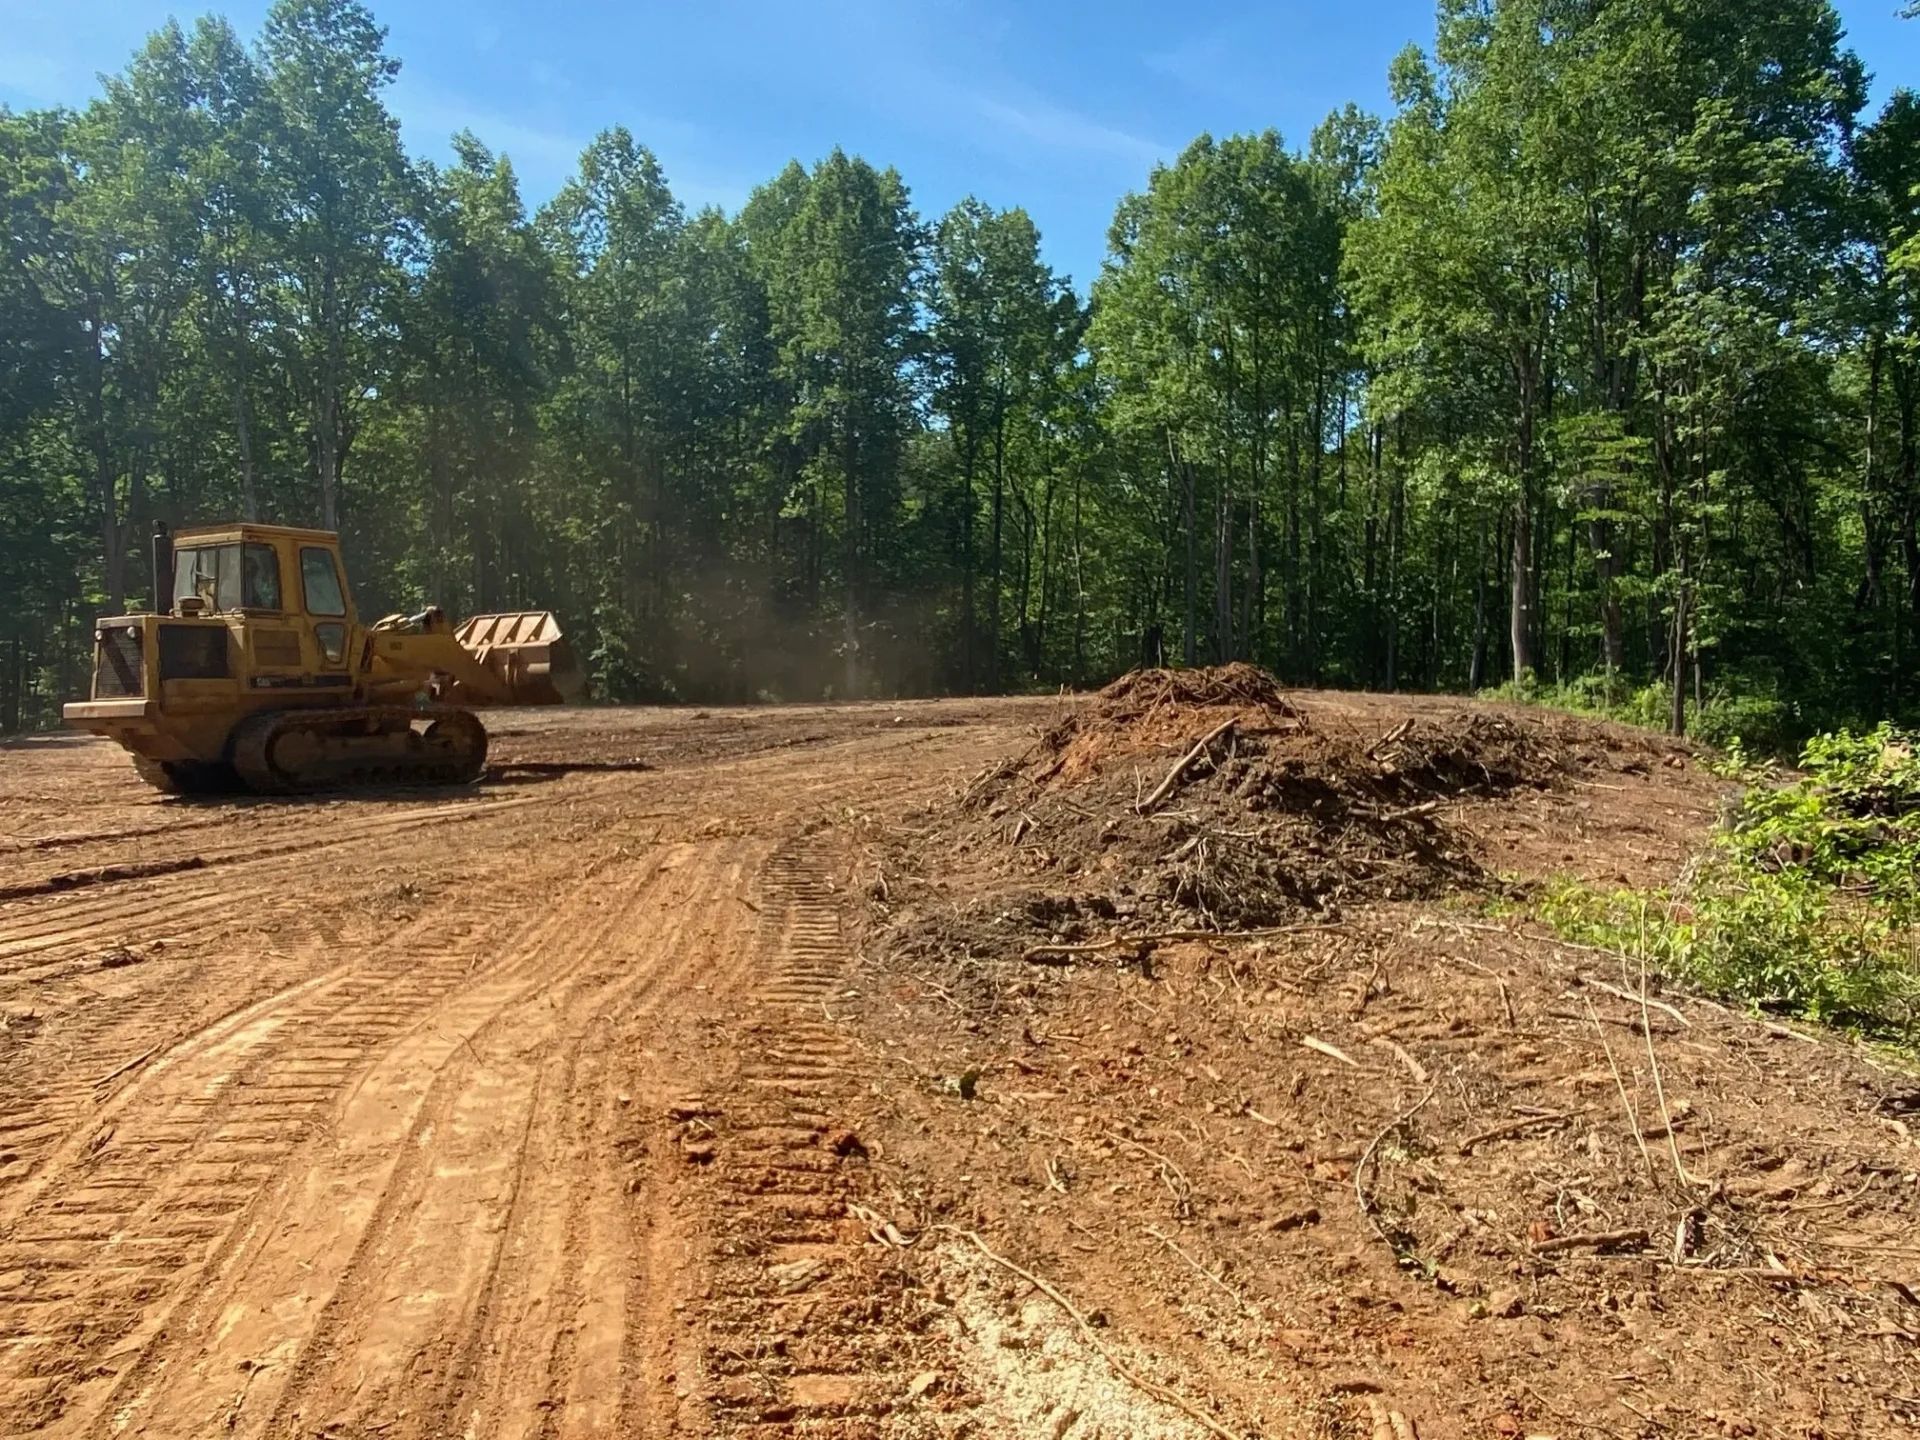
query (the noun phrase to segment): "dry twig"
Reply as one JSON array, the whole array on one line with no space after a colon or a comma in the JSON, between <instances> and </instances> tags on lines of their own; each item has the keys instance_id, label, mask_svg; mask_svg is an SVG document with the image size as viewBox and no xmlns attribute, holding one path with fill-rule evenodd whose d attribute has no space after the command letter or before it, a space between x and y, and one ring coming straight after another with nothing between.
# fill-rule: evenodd
<instances>
[{"instance_id":1,"label":"dry twig","mask_svg":"<svg viewBox=\"0 0 1920 1440\"><path fill-rule=\"evenodd\" d=\"M1238 717L1233 717L1216 727L1205 736L1180 758L1162 781L1135 808L1139 814L1149 812L1171 793L1190 766L1207 753L1213 743L1232 729L1238 722Z\"/></svg>"},{"instance_id":2,"label":"dry twig","mask_svg":"<svg viewBox=\"0 0 1920 1440\"><path fill-rule=\"evenodd\" d=\"M1608 1063L1624 1106L1650 1178L1656 1178L1657 1173L1631 1101L1627 1093L1621 1073L1614 1058L1599 1019L1590 1002L1586 1002L1586 1009L1603 1046Z\"/></svg>"},{"instance_id":3,"label":"dry twig","mask_svg":"<svg viewBox=\"0 0 1920 1440\"><path fill-rule=\"evenodd\" d=\"M156 1046L126 1062L93 1082L94 1088L103 1088L125 1074L141 1066L157 1052Z\"/></svg>"},{"instance_id":4,"label":"dry twig","mask_svg":"<svg viewBox=\"0 0 1920 1440\"><path fill-rule=\"evenodd\" d=\"M1199 1261L1156 1227L1148 1226L1145 1232L1158 1240L1203 1277L1231 1298L1243 1313L1252 1313L1251 1308L1243 1297L1219 1277L1202 1266Z\"/></svg>"},{"instance_id":5,"label":"dry twig","mask_svg":"<svg viewBox=\"0 0 1920 1440\"><path fill-rule=\"evenodd\" d=\"M1664 1092L1664 1087L1654 1048L1646 991L1647 975L1643 913L1640 958L1641 963L1640 996L1643 1031L1657 1099L1662 1117L1671 1158L1682 1187L1688 1188L1698 1183L1689 1173L1682 1162L1672 1120Z\"/></svg>"},{"instance_id":6,"label":"dry twig","mask_svg":"<svg viewBox=\"0 0 1920 1440\"><path fill-rule=\"evenodd\" d=\"M1369 1042L1376 1046L1388 1049L1407 1069L1416 1083L1424 1085L1430 1083L1430 1076L1423 1066L1401 1045L1389 1037L1380 1037Z\"/></svg>"},{"instance_id":7,"label":"dry twig","mask_svg":"<svg viewBox=\"0 0 1920 1440\"><path fill-rule=\"evenodd\" d=\"M1630 1228L1616 1231L1584 1233L1551 1238L1534 1244L1531 1251L1536 1255L1545 1255L1585 1247L1608 1249L1632 1245L1645 1246L1649 1241L1648 1232L1643 1228Z\"/></svg>"},{"instance_id":8,"label":"dry twig","mask_svg":"<svg viewBox=\"0 0 1920 1440\"><path fill-rule=\"evenodd\" d=\"M1570 1115L1562 1113L1526 1116L1491 1127L1461 1141L1458 1147L1460 1155L1468 1155L1480 1144L1522 1132L1535 1126L1564 1124L1571 1119Z\"/></svg>"},{"instance_id":9,"label":"dry twig","mask_svg":"<svg viewBox=\"0 0 1920 1440\"><path fill-rule=\"evenodd\" d=\"M1303 924L1236 931L1180 930L1111 936L1105 940L1081 943L1056 943L1031 947L1023 952L1022 959L1031 962L1052 958L1101 953L1117 949L1136 949L1165 944L1188 942L1242 942L1288 934L1339 928L1332 923L1316 922Z\"/></svg>"},{"instance_id":10,"label":"dry twig","mask_svg":"<svg viewBox=\"0 0 1920 1440\"><path fill-rule=\"evenodd\" d=\"M1582 986L1590 987L1643 1006L1648 1005L1663 1011L1682 1025L1691 1028L1690 1023L1676 1007L1656 1000L1650 1000L1644 993L1638 994L1593 977L1581 976L1578 981Z\"/></svg>"},{"instance_id":11,"label":"dry twig","mask_svg":"<svg viewBox=\"0 0 1920 1440\"><path fill-rule=\"evenodd\" d=\"M1302 1036L1299 1042L1302 1046L1334 1059L1356 1069L1363 1068L1358 1061L1334 1045L1312 1036Z\"/></svg>"}]
</instances>

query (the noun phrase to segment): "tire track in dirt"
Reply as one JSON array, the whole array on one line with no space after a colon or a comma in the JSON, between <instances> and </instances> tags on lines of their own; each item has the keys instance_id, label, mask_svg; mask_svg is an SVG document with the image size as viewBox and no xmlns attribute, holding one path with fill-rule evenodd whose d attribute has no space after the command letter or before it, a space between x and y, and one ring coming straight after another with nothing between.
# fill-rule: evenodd
<instances>
[{"instance_id":1,"label":"tire track in dirt","mask_svg":"<svg viewBox=\"0 0 1920 1440\"><path fill-rule=\"evenodd\" d=\"M0 1218L17 1208L17 1188L31 1182L48 1156L84 1126L89 1136L100 1129L105 1106L142 1079L144 1072L207 1025L219 1022L238 1007L225 996L256 991L264 971L292 976L322 968L328 947L322 941L297 941L270 957L241 952L154 966L156 973L142 977L143 988L124 995L102 996L59 1013L52 1034L58 1045L33 1045L30 1038L5 1054L0 1067L0 1090L8 1099L0 1120ZM211 1014L199 1013L185 990L209 994ZM21 1024L23 1031L38 1032L39 1023Z\"/></svg>"},{"instance_id":2,"label":"tire track in dirt","mask_svg":"<svg viewBox=\"0 0 1920 1440\"><path fill-rule=\"evenodd\" d=\"M262 1397L255 1421L275 1434L294 1426L404 1436L438 1434L460 1420L462 1435L536 1434L587 1403L617 1398L621 1331L626 1190L617 1139L622 1106L604 1083L613 1034L640 1025L716 956L692 931L715 914L737 878L740 843L671 846L655 872L568 943L569 961L550 955L525 990L501 999L446 1065L403 1148L405 1157L384 1182L375 1214L277 1392Z\"/></svg>"},{"instance_id":3,"label":"tire track in dirt","mask_svg":"<svg viewBox=\"0 0 1920 1440\"><path fill-rule=\"evenodd\" d=\"M240 894L252 898L268 892L272 881L261 878L239 889L225 875L205 875L206 870L237 866L268 865L270 874L289 871L308 861L315 852L387 838L420 828L494 816L540 802L540 797L517 797L504 800L456 803L358 819L333 820L317 833L284 838L256 837L243 844L198 850L190 856L173 857L183 868L172 873L196 877L182 883L165 874L139 874L86 886L61 886L42 880L36 893L15 897L0 905L0 977L18 967L4 962L98 939L116 927L123 929L132 921L150 921L157 907L165 906L169 919L219 905Z\"/></svg>"},{"instance_id":4,"label":"tire track in dirt","mask_svg":"<svg viewBox=\"0 0 1920 1440\"><path fill-rule=\"evenodd\" d=\"M0 1193L0 1434L97 1435L111 1425L158 1437L274 1433L340 1418L389 1436L449 1433L453 1416L474 1436L665 1435L690 1418L744 1434L779 1417L884 1416L904 1377L850 1333L892 1319L852 1246L842 1245L849 1159L820 1144L855 1084L851 1051L828 1008L845 969L830 849L809 839L768 854L770 829L937 782L902 740L892 764L849 749L823 774L819 757L759 757L712 766L694 789L641 781L580 787L588 826L629 820L635 790L668 807L681 840L613 853L598 876L527 847L527 830L414 922L340 964L139 1057L128 1040L165 1034L165 985L125 998L95 1038L62 1032L88 1054L28 1106L7 1103L0 1116L38 1147L31 1171ZM118 932L171 933L175 898L244 911L270 905L283 882L310 912L325 888L295 871L315 846L268 864L0 906L0 938L60 914L75 949ZM728 1060L692 1049L678 1072L649 1047L681 1021L678 996L700 1015L752 1000L744 1081L720 1122L739 1174L698 1166L659 1118L689 1086L712 1090ZM329 841L368 844L367 866L400 854L417 817L385 814ZM516 863L572 883L544 893L533 876L493 893ZM775 1322L793 1337L774 1362L752 1358ZM91 1083L132 1059L142 1062L97 1098ZM308 975L316 954L297 947L285 973ZM708 1228L704 1201L718 1179L720 1223ZM234 990L225 977L194 977L212 995ZM486 854L489 827L455 853ZM758 872L761 910L744 902Z\"/></svg>"},{"instance_id":5,"label":"tire track in dirt","mask_svg":"<svg viewBox=\"0 0 1920 1440\"><path fill-rule=\"evenodd\" d=\"M477 963L471 941L494 927L514 936L515 902L504 892L491 901L476 895L456 922L421 927L412 944L387 946L362 965L342 967L233 1015L175 1048L100 1113L94 1128L74 1131L33 1180L15 1190L0 1212L0 1434L54 1424L58 1433L85 1434L98 1412L98 1393L149 1344L188 1285L215 1263L251 1204L301 1142L324 1130L335 1099L358 1082L377 1052L417 1026L429 1008L468 983ZM570 920L565 906L520 929L500 966L521 965Z\"/></svg>"},{"instance_id":6,"label":"tire track in dirt","mask_svg":"<svg viewBox=\"0 0 1920 1440\"><path fill-rule=\"evenodd\" d=\"M668 1012L691 994L729 993L761 959L742 896L767 845L761 840L712 845L698 884L641 941L665 962L583 991L568 1024L573 1041L550 1067L535 1103L524 1173L542 1178L517 1194L483 1306L466 1329L455 1384L448 1389L443 1413L473 1440L670 1433L674 1361L659 1345L672 1331L672 1305L687 1289L676 1261L686 1250L668 1193L681 1181L661 1147L659 1115L685 1079L648 1054L678 1017Z\"/></svg>"},{"instance_id":7,"label":"tire track in dirt","mask_svg":"<svg viewBox=\"0 0 1920 1440\"><path fill-rule=\"evenodd\" d=\"M768 950L780 957L754 994L737 1094L727 1101L704 1358L710 1423L719 1435L782 1437L828 1425L838 1435L884 1430L911 1379L900 1370L900 1272L847 1216L860 1188L861 1143L840 1121L860 1084L855 1049L831 1009L851 967L841 924L837 858L822 841L805 837L778 850L763 875Z\"/></svg>"},{"instance_id":8,"label":"tire track in dirt","mask_svg":"<svg viewBox=\"0 0 1920 1440\"><path fill-rule=\"evenodd\" d=\"M31 1179L47 1156L78 1125L98 1126L97 1108L152 1069L156 1060L235 1009L235 999L353 963L329 960L332 950L325 910L316 911L301 888L313 844L276 852L251 883L234 884L234 872L151 883L131 894L56 896L7 910L33 909L35 920L14 926L15 944L33 951L10 972L0 959L0 1000L14 1000L7 1022L16 1044L0 1047L0 1215L7 1214L9 1194ZM443 804L334 824L327 845L365 845L364 858L376 864L423 826L484 817L501 808L518 809L527 799ZM268 947L254 940L222 944L229 931L255 928L268 915L282 931ZM436 918L400 929L389 943L417 944L441 922ZM99 952L129 939L139 947L122 955ZM22 942L18 937L37 926L41 938Z\"/></svg>"}]
</instances>

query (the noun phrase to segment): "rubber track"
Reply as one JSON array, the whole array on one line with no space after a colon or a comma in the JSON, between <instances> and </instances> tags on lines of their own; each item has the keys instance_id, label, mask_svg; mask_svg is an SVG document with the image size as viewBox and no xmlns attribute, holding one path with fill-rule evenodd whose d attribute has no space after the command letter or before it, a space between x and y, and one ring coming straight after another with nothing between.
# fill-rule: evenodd
<instances>
[{"instance_id":1,"label":"rubber track","mask_svg":"<svg viewBox=\"0 0 1920 1440\"><path fill-rule=\"evenodd\" d=\"M248 788L262 794L305 793L369 783L399 785L468 783L484 771L487 749L486 730L471 712L454 708L415 709L392 706L361 706L262 712L239 723L233 737L233 765ZM468 752L453 760L414 759L397 763L373 761L356 770L308 777L288 776L272 759L273 744L282 735L301 728L337 728L365 721L408 724L420 719L428 719L469 731Z\"/></svg>"}]
</instances>

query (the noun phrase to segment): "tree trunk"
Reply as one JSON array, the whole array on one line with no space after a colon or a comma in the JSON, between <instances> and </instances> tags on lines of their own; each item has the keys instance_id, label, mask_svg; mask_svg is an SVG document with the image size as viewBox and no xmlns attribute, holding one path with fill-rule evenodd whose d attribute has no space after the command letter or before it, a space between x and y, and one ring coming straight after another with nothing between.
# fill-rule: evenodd
<instances>
[{"instance_id":1,"label":"tree trunk","mask_svg":"<svg viewBox=\"0 0 1920 1440\"><path fill-rule=\"evenodd\" d=\"M249 408L247 404L245 371L243 367L237 377L234 389L234 405L237 449L240 462L243 518L248 521L259 521L260 514L255 475Z\"/></svg>"},{"instance_id":2,"label":"tree trunk","mask_svg":"<svg viewBox=\"0 0 1920 1440\"><path fill-rule=\"evenodd\" d=\"M1533 556L1531 507L1524 493L1514 507L1510 557L1511 641L1513 660L1513 679L1521 682L1536 669L1532 640L1532 562Z\"/></svg>"},{"instance_id":3,"label":"tree trunk","mask_svg":"<svg viewBox=\"0 0 1920 1440\"><path fill-rule=\"evenodd\" d=\"M1478 692L1484 682L1487 636L1486 611L1488 534L1486 516L1482 513L1477 545L1474 596L1474 625L1468 684L1469 693Z\"/></svg>"},{"instance_id":4,"label":"tree trunk","mask_svg":"<svg viewBox=\"0 0 1920 1440\"><path fill-rule=\"evenodd\" d=\"M1405 463L1397 463L1389 503L1386 549L1386 631L1385 688L1391 692L1399 688L1399 646L1398 641L1400 566L1404 540L1404 515ZM1397 461L1405 461L1399 453L1402 446L1396 441Z\"/></svg>"},{"instance_id":5,"label":"tree trunk","mask_svg":"<svg viewBox=\"0 0 1920 1440\"><path fill-rule=\"evenodd\" d=\"M9 636L4 671L0 676L0 733L14 733L22 729L22 719L25 666L22 635L16 630Z\"/></svg>"},{"instance_id":6,"label":"tree trunk","mask_svg":"<svg viewBox=\"0 0 1920 1440\"><path fill-rule=\"evenodd\" d=\"M843 586L843 640L845 699L860 697L863 676L860 660L859 614L861 599L861 528L863 521L862 498L860 492L857 446L852 424L843 418L842 454L844 487Z\"/></svg>"},{"instance_id":7,"label":"tree trunk","mask_svg":"<svg viewBox=\"0 0 1920 1440\"><path fill-rule=\"evenodd\" d=\"M991 557L991 582L989 599L988 670L988 689L997 694L1001 688L1001 643L1005 490L1004 463L1004 414L996 417L994 448Z\"/></svg>"},{"instance_id":8,"label":"tree trunk","mask_svg":"<svg viewBox=\"0 0 1920 1440\"><path fill-rule=\"evenodd\" d=\"M1234 633L1232 605L1232 573L1231 569L1233 545L1230 487L1224 475L1216 489L1214 534L1215 546L1215 592L1214 620L1216 661L1223 664L1235 658Z\"/></svg>"},{"instance_id":9,"label":"tree trunk","mask_svg":"<svg viewBox=\"0 0 1920 1440\"><path fill-rule=\"evenodd\" d=\"M1182 510L1181 528L1184 541L1184 610L1183 663L1192 668L1196 660L1197 588L1197 555L1195 531L1195 502L1193 470L1180 457L1173 435L1170 429L1167 433L1169 457L1177 483L1181 486Z\"/></svg>"},{"instance_id":10,"label":"tree trunk","mask_svg":"<svg viewBox=\"0 0 1920 1440\"><path fill-rule=\"evenodd\" d=\"M1075 596L1075 608L1072 669L1071 682L1077 687L1083 683L1085 676L1085 637L1086 595L1083 558L1083 521L1082 504L1083 474L1081 468L1076 464L1074 483L1074 520L1073 561Z\"/></svg>"},{"instance_id":11,"label":"tree trunk","mask_svg":"<svg viewBox=\"0 0 1920 1440\"><path fill-rule=\"evenodd\" d=\"M103 323L97 309L89 316L89 333L87 410L103 547L103 576L109 614L125 613L125 557L123 550L116 479L105 413L105 368Z\"/></svg>"},{"instance_id":12,"label":"tree trunk","mask_svg":"<svg viewBox=\"0 0 1920 1440\"><path fill-rule=\"evenodd\" d=\"M1689 595L1683 559L1680 572L1680 587L1675 607L1671 648L1671 679L1670 732L1678 738L1686 734L1686 690L1689 630Z\"/></svg>"},{"instance_id":13,"label":"tree trunk","mask_svg":"<svg viewBox=\"0 0 1920 1440\"><path fill-rule=\"evenodd\" d=\"M1260 660L1261 638L1264 633L1264 579L1259 542L1260 518L1260 498L1257 491L1250 499L1247 530L1248 540L1248 572L1245 599L1246 618L1243 626L1244 638L1243 650L1247 658L1256 662Z\"/></svg>"},{"instance_id":14,"label":"tree trunk","mask_svg":"<svg viewBox=\"0 0 1920 1440\"><path fill-rule=\"evenodd\" d=\"M975 647L976 641L974 523L975 478L977 447L972 425L968 424L964 451L961 515L962 584L961 675L963 692L972 693L975 687Z\"/></svg>"}]
</instances>

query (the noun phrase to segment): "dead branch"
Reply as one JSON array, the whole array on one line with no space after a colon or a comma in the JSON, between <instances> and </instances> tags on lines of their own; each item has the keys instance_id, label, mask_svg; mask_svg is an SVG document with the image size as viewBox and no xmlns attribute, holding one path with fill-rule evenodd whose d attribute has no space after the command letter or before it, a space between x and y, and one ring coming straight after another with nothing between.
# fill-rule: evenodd
<instances>
[{"instance_id":1,"label":"dead branch","mask_svg":"<svg viewBox=\"0 0 1920 1440\"><path fill-rule=\"evenodd\" d=\"M1193 1189L1190 1179L1177 1164L1161 1153L1139 1142L1113 1132L1109 1132L1112 1139L1152 1159L1161 1169L1163 1178L1183 1215L1190 1209L1190 1201ZM1175 1188L1168 1177L1167 1172L1179 1181L1179 1188Z\"/></svg>"},{"instance_id":2,"label":"dead branch","mask_svg":"<svg viewBox=\"0 0 1920 1440\"><path fill-rule=\"evenodd\" d=\"M1671 1158L1683 1189L1698 1183L1685 1168L1680 1155L1671 1115L1666 1100L1661 1072L1657 1061L1650 1022L1647 993L1647 968L1643 934L1640 955L1640 995L1642 1026L1658 1103L1662 1117Z\"/></svg>"},{"instance_id":3,"label":"dead branch","mask_svg":"<svg viewBox=\"0 0 1920 1440\"><path fill-rule=\"evenodd\" d=\"M1028 963L1055 958L1067 958L1078 955L1094 954L1122 948L1137 946L1138 941L1120 936L1114 936L1102 941L1070 944L1061 943L1032 947L1023 952L1022 959Z\"/></svg>"},{"instance_id":4,"label":"dead branch","mask_svg":"<svg viewBox=\"0 0 1920 1440\"><path fill-rule=\"evenodd\" d=\"M1716 1268L1711 1266L1692 1264L1675 1266L1665 1273L1724 1279L1751 1279L1786 1285L1816 1284L1813 1279L1787 1270L1775 1270L1769 1267L1753 1266Z\"/></svg>"},{"instance_id":5,"label":"dead branch","mask_svg":"<svg viewBox=\"0 0 1920 1440\"><path fill-rule=\"evenodd\" d=\"M157 1052L156 1046L126 1062L93 1082L94 1088L103 1088L125 1074L141 1066Z\"/></svg>"},{"instance_id":6,"label":"dead branch","mask_svg":"<svg viewBox=\"0 0 1920 1440\"><path fill-rule=\"evenodd\" d=\"M1532 1253L1536 1255L1552 1254L1585 1247L1608 1249L1634 1245L1645 1247L1649 1242L1649 1233L1641 1227L1605 1232L1592 1232L1551 1238L1532 1245Z\"/></svg>"},{"instance_id":7,"label":"dead branch","mask_svg":"<svg viewBox=\"0 0 1920 1440\"><path fill-rule=\"evenodd\" d=\"M1780 1037L1794 1040L1811 1045L1818 1046L1822 1043L1819 1038L1803 1034L1783 1025L1770 1022L1763 1022L1762 1027L1767 1033Z\"/></svg>"},{"instance_id":8,"label":"dead branch","mask_svg":"<svg viewBox=\"0 0 1920 1440\"><path fill-rule=\"evenodd\" d=\"M1337 1047L1311 1036L1302 1036L1299 1042L1302 1046L1334 1059L1356 1069L1363 1068L1358 1061Z\"/></svg>"},{"instance_id":9,"label":"dead branch","mask_svg":"<svg viewBox=\"0 0 1920 1440\"><path fill-rule=\"evenodd\" d=\"M1224 722L1206 735L1178 760L1159 785L1135 806L1136 811L1143 814L1152 810L1173 791L1189 767L1207 753L1213 743L1235 727L1239 717L1233 717Z\"/></svg>"},{"instance_id":10,"label":"dead branch","mask_svg":"<svg viewBox=\"0 0 1920 1440\"><path fill-rule=\"evenodd\" d=\"M1409 717L1394 726L1370 745L1366 753L1369 758L1377 758L1377 752L1389 745L1394 744L1405 738L1412 732L1416 724L1415 718Z\"/></svg>"},{"instance_id":11,"label":"dead branch","mask_svg":"<svg viewBox=\"0 0 1920 1440\"><path fill-rule=\"evenodd\" d=\"M1148 1226L1145 1232L1158 1240L1186 1263L1205 1279L1231 1298L1243 1313L1252 1313L1251 1308L1243 1297L1218 1276L1207 1270L1190 1254L1156 1227Z\"/></svg>"},{"instance_id":12,"label":"dead branch","mask_svg":"<svg viewBox=\"0 0 1920 1440\"><path fill-rule=\"evenodd\" d=\"M1137 949L1172 943L1195 942L1237 943L1289 934L1339 928L1334 924L1322 922L1236 931L1180 930L1111 936L1105 940L1080 943L1057 943L1032 947L1023 952L1022 959L1028 962L1098 953L1119 949Z\"/></svg>"},{"instance_id":13,"label":"dead branch","mask_svg":"<svg viewBox=\"0 0 1920 1440\"><path fill-rule=\"evenodd\" d=\"M1680 1011L1673 1006L1624 989L1593 977L1579 976L1578 981L1581 985L1601 990L1618 998L1638 1004L1645 1004L1661 1010L1683 1025L1691 1028L1690 1023Z\"/></svg>"},{"instance_id":14,"label":"dead branch","mask_svg":"<svg viewBox=\"0 0 1920 1440\"><path fill-rule=\"evenodd\" d=\"M1045 1280L993 1251L977 1232L960 1230L955 1227L943 1227L968 1240L987 1259L1028 1282L1058 1305L1076 1324L1087 1342L1118 1375L1147 1396L1176 1408L1222 1440L1241 1440L1241 1436L1216 1420L1178 1392L1140 1375L1124 1363L1102 1340L1089 1320L1062 1292Z\"/></svg>"},{"instance_id":15,"label":"dead branch","mask_svg":"<svg viewBox=\"0 0 1920 1440\"><path fill-rule=\"evenodd\" d=\"M1542 1115L1527 1116L1491 1127L1461 1141L1458 1147L1459 1153L1464 1156L1483 1143L1520 1133L1535 1126L1563 1124L1574 1118L1569 1114L1555 1113Z\"/></svg>"},{"instance_id":16,"label":"dead branch","mask_svg":"<svg viewBox=\"0 0 1920 1440\"><path fill-rule=\"evenodd\" d=\"M1430 1076L1423 1066L1401 1045L1389 1037L1378 1037L1369 1042L1373 1045L1387 1049L1406 1067L1416 1083L1424 1085L1430 1083Z\"/></svg>"}]
</instances>

